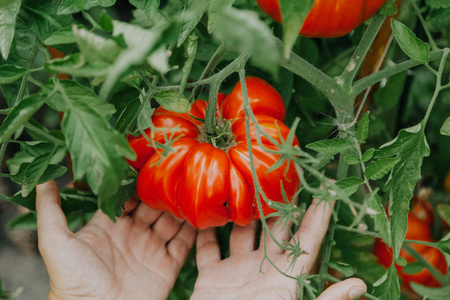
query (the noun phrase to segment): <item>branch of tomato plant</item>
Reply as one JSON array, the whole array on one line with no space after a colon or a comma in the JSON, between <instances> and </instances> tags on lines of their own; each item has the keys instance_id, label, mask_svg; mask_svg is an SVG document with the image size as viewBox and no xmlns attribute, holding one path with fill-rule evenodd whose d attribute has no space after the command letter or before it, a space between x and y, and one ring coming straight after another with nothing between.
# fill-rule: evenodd
<instances>
[{"instance_id":1,"label":"branch of tomato plant","mask_svg":"<svg viewBox=\"0 0 450 300\"><path fill-rule=\"evenodd\" d=\"M34 125L29 122L26 122L24 125L25 128L30 130L38 134L57 145L65 147L66 145L65 141L57 138L45 131L38 127Z\"/></svg>"},{"instance_id":2,"label":"branch of tomato plant","mask_svg":"<svg viewBox=\"0 0 450 300\"><path fill-rule=\"evenodd\" d=\"M7 147L9 143L10 139L8 137L2 144L0 148L0 165L3 164L3 160L6 150ZM2 175L1 172L1 168L0 171L0 175ZM5 175L7 175L6 173Z\"/></svg>"},{"instance_id":3,"label":"branch of tomato plant","mask_svg":"<svg viewBox=\"0 0 450 300\"><path fill-rule=\"evenodd\" d=\"M267 233L273 241L282 249L286 249L286 246L282 244L274 237L272 232L269 228L267 224L266 217L264 216L261 202L261 198L262 197L265 202L270 204L270 200L266 196L262 190L258 180L254 163L253 154L251 145L250 126L250 115L252 113L248 98L247 89L245 78L245 69L243 65L239 72L239 77L243 95L246 127L246 131L247 147L249 155L251 170L255 192L257 205L260 215L263 231L263 242L264 256L261 263L260 267L260 271L265 260L266 260L279 272L285 276L296 280L297 278L290 275L280 269L270 258L267 254ZM260 194L262 196L260 197L256 196Z\"/></svg>"},{"instance_id":4,"label":"branch of tomato plant","mask_svg":"<svg viewBox=\"0 0 450 300\"><path fill-rule=\"evenodd\" d=\"M209 61L207 65L199 78L199 80L201 80L210 75L215 69L223 57L228 51L228 48L223 44L221 44L216 50L215 52ZM196 97L196 92L199 86L195 86L190 96L190 102L192 103Z\"/></svg>"},{"instance_id":5,"label":"branch of tomato plant","mask_svg":"<svg viewBox=\"0 0 450 300\"><path fill-rule=\"evenodd\" d=\"M444 286L448 285L448 279L443 275L431 264L421 255L413 248L407 243L404 243L402 247L418 261L423 264L438 281Z\"/></svg>"},{"instance_id":6,"label":"branch of tomato plant","mask_svg":"<svg viewBox=\"0 0 450 300\"><path fill-rule=\"evenodd\" d=\"M370 75L358 80L353 84L352 96L355 96L362 92L369 87L379 82L384 79L412 68L421 65L421 63L412 59L410 59L405 61L386 68L376 73ZM434 50L430 52L430 56L429 61L433 61L442 58L444 50L440 49L438 50Z\"/></svg>"},{"instance_id":7,"label":"branch of tomato plant","mask_svg":"<svg viewBox=\"0 0 450 300\"><path fill-rule=\"evenodd\" d=\"M362 64L381 27L385 19L385 17L379 14L375 14L372 19L368 27L365 31L360 42L357 47L346 67L341 75L336 78L338 83L342 86L344 90L350 91L352 87L352 84L359 71ZM349 100L353 101L354 97Z\"/></svg>"},{"instance_id":8,"label":"branch of tomato plant","mask_svg":"<svg viewBox=\"0 0 450 300\"><path fill-rule=\"evenodd\" d=\"M336 224L335 226L334 226L336 230L346 231L356 233L362 235L370 236L376 238L381 238L381 236L379 233L371 231L367 231L361 232L360 230L350 227Z\"/></svg>"},{"instance_id":9,"label":"branch of tomato plant","mask_svg":"<svg viewBox=\"0 0 450 300\"><path fill-rule=\"evenodd\" d=\"M27 64L26 65L26 69L32 69L36 60L37 56L39 52L39 44L40 42L36 39L35 43L30 53ZM22 80L16 100L16 104L20 102L20 101L24 96L28 83L29 72L23 76Z\"/></svg>"}]
</instances>

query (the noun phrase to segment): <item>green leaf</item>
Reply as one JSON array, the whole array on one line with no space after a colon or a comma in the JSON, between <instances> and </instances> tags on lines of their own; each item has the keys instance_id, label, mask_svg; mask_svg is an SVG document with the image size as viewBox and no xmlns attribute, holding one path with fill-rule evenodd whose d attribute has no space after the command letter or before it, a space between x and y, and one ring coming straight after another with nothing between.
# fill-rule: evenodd
<instances>
[{"instance_id":1,"label":"green leaf","mask_svg":"<svg viewBox=\"0 0 450 300\"><path fill-rule=\"evenodd\" d=\"M24 207L30 210L34 211L36 206L35 199L36 199L36 195L35 191L32 191L27 197L23 197L21 192L19 190L14 196L10 198L9 202L11 202Z\"/></svg>"},{"instance_id":2,"label":"green leaf","mask_svg":"<svg viewBox=\"0 0 450 300\"><path fill-rule=\"evenodd\" d=\"M72 29L78 46L82 53L85 60L92 63L97 64L101 63L106 64L110 64L114 62L119 55L123 49L117 45L115 41L101 37L84 29L73 26Z\"/></svg>"},{"instance_id":3,"label":"green leaf","mask_svg":"<svg viewBox=\"0 0 450 300\"><path fill-rule=\"evenodd\" d=\"M341 273L342 273L343 277L350 277L354 275L354 271L352 266L348 264L340 262L334 261L330 261L328 265L328 267L329 267Z\"/></svg>"},{"instance_id":4,"label":"green leaf","mask_svg":"<svg viewBox=\"0 0 450 300\"><path fill-rule=\"evenodd\" d=\"M400 257L398 257L404 259L405 261L405 266L402 271L406 274L412 274L410 275L416 274L420 272L425 268L424 264L420 262L416 262L410 263L406 265L406 260L404 258ZM401 264L396 263L399 265Z\"/></svg>"},{"instance_id":5,"label":"green leaf","mask_svg":"<svg viewBox=\"0 0 450 300\"><path fill-rule=\"evenodd\" d=\"M45 45L51 46L55 45L68 44L75 43L76 39L71 26L67 26L60 29L50 35L44 42Z\"/></svg>"},{"instance_id":6,"label":"green leaf","mask_svg":"<svg viewBox=\"0 0 450 300\"><path fill-rule=\"evenodd\" d=\"M21 2L20 0L11 1L11 2L0 9L0 49L3 59L7 61L9 54L10 50L14 36L15 31L16 17L18 13L20 8Z\"/></svg>"},{"instance_id":7,"label":"green leaf","mask_svg":"<svg viewBox=\"0 0 450 300\"><path fill-rule=\"evenodd\" d=\"M390 224L388 219L380 197L375 193L368 199L368 207L374 212L368 215L373 219L374 223L374 227L376 231L380 234L382 239L386 245L391 246L392 242L391 237Z\"/></svg>"},{"instance_id":8,"label":"green leaf","mask_svg":"<svg viewBox=\"0 0 450 300\"><path fill-rule=\"evenodd\" d=\"M438 243L437 241L437 245L440 251L441 251L445 258L447 263L447 269L450 265L450 233L447 233Z\"/></svg>"},{"instance_id":9,"label":"green leaf","mask_svg":"<svg viewBox=\"0 0 450 300\"><path fill-rule=\"evenodd\" d=\"M143 10L148 19L151 20L154 16L158 9L160 4L160 0L130 0L130 4L131 4L137 8Z\"/></svg>"},{"instance_id":10,"label":"green leaf","mask_svg":"<svg viewBox=\"0 0 450 300\"><path fill-rule=\"evenodd\" d=\"M104 10L103 10L99 18L99 24L104 31L111 32L113 31L113 18L107 14L108 13Z\"/></svg>"},{"instance_id":11,"label":"green leaf","mask_svg":"<svg viewBox=\"0 0 450 300\"><path fill-rule=\"evenodd\" d=\"M306 144L306 148L322 153L337 154L346 151L354 146L352 144L350 141L343 139L325 139L327 140L323 140L311 143L307 145Z\"/></svg>"},{"instance_id":12,"label":"green leaf","mask_svg":"<svg viewBox=\"0 0 450 300\"><path fill-rule=\"evenodd\" d=\"M394 258L398 257L406 232L409 202L412 197L415 186L417 182L421 177L421 169L423 158L429 155L430 151L425 136L422 124L417 125L406 129L401 130L395 139L381 147L378 156L383 157L399 157L400 161L395 165L385 189L392 189L392 211L390 211L391 219L391 226L394 250Z\"/></svg>"},{"instance_id":13,"label":"green leaf","mask_svg":"<svg viewBox=\"0 0 450 300\"><path fill-rule=\"evenodd\" d=\"M444 122L440 130L440 133L443 135L450 136L450 117L448 117Z\"/></svg>"},{"instance_id":14,"label":"green leaf","mask_svg":"<svg viewBox=\"0 0 450 300\"><path fill-rule=\"evenodd\" d=\"M22 5L24 9L20 10L20 18L24 21L26 26L35 34L39 41L43 42L55 32L63 28L71 25L74 21L72 16L58 16L56 13L58 9L58 6L55 1L27 1Z\"/></svg>"},{"instance_id":15,"label":"green leaf","mask_svg":"<svg viewBox=\"0 0 450 300\"><path fill-rule=\"evenodd\" d=\"M97 77L106 76L108 73L110 65L99 61L89 63L85 60L84 56L79 53L77 53L65 57L60 59L54 59L48 62L44 63L44 69L49 72L64 73L69 74L76 77Z\"/></svg>"},{"instance_id":16,"label":"green leaf","mask_svg":"<svg viewBox=\"0 0 450 300\"><path fill-rule=\"evenodd\" d=\"M113 36L117 36L122 35L128 45L128 49L124 50L115 61L100 91L100 95L104 98L109 94L121 77L133 67L142 65L147 62L161 73L167 72L168 68L167 58L164 48L166 43L170 43L174 37L174 31L175 27L170 24L166 24L148 31L136 25L114 21L114 27Z\"/></svg>"},{"instance_id":17,"label":"green leaf","mask_svg":"<svg viewBox=\"0 0 450 300\"><path fill-rule=\"evenodd\" d=\"M280 0L280 7L282 15L283 29L284 53L285 58L288 58L293 47L295 43L301 29L304 21L309 13L314 4L314 0L295 1L285 0Z\"/></svg>"},{"instance_id":18,"label":"green leaf","mask_svg":"<svg viewBox=\"0 0 450 300\"><path fill-rule=\"evenodd\" d=\"M7 139L34 114L44 103L45 98L41 97L40 95L34 94L34 95L24 98L15 105L7 116L3 122L0 127L0 143L4 142Z\"/></svg>"},{"instance_id":19,"label":"green leaf","mask_svg":"<svg viewBox=\"0 0 450 300\"><path fill-rule=\"evenodd\" d=\"M28 69L19 66L6 64L0 66L0 84L8 84L14 82L19 79L23 77L26 74L30 72Z\"/></svg>"},{"instance_id":20,"label":"green leaf","mask_svg":"<svg viewBox=\"0 0 450 300\"><path fill-rule=\"evenodd\" d=\"M441 32L450 26L450 8L445 8L447 9L439 9L430 11L426 19L426 23L431 31Z\"/></svg>"},{"instance_id":21,"label":"green leaf","mask_svg":"<svg viewBox=\"0 0 450 300\"><path fill-rule=\"evenodd\" d=\"M206 11L208 7L208 0L189 0L186 5L187 9L184 13L186 20L181 27L177 43L177 47L180 47L191 33L192 31L197 25L201 19L201 18Z\"/></svg>"},{"instance_id":22,"label":"green leaf","mask_svg":"<svg viewBox=\"0 0 450 300\"><path fill-rule=\"evenodd\" d=\"M391 25L394 36L401 49L411 58L423 64L428 64L430 53L430 49L429 45L418 39L414 33L406 26L400 22L392 18Z\"/></svg>"},{"instance_id":23,"label":"green leaf","mask_svg":"<svg viewBox=\"0 0 450 300\"><path fill-rule=\"evenodd\" d=\"M359 143L363 144L366 143L366 139L368 135L369 129L369 117L370 111L367 111L364 115L360 120L357 126L356 137Z\"/></svg>"},{"instance_id":24,"label":"green leaf","mask_svg":"<svg viewBox=\"0 0 450 300\"><path fill-rule=\"evenodd\" d=\"M352 155L348 155L344 157L344 160L350 165L355 165L360 163L360 160L358 156L356 155L350 154Z\"/></svg>"},{"instance_id":25,"label":"green leaf","mask_svg":"<svg viewBox=\"0 0 450 300\"><path fill-rule=\"evenodd\" d=\"M216 24L215 23L226 10L231 7L234 1L235 0L210 0L209 2L208 19L208 32L211 33Z\"/></svg>"},{"instance_id":26,"label":"green leaf","mask_svg":"<svg viewBox=\"0 0 450 300\"><path fill-rule=\"evenodd\" d=\"M367 177L372 180L376 180L380 179L389 173L392 169L400 160L400 158L387 158L383 159L380 159L376 161L371 162L364 173L366 177Z\"/></svg>"},{"instance_id":27,"label":"green leaf","mask_svg":"<svg viewBox=\"0 0 450 300\"><path fill-rule=\"evenodd\" d=\"M37 222L36 213L34 212L27 212L16 217L7 225L9 230L37 230Z\"/></svg>"},{"instance_id":28,"label":"green leaf","mask_svg":"<svg viewBox=\"0 0 450 300\"><path fill-rule=\"evenodd\" d=\"M37 184L48 181L48 180L60 177L65 174L67 170L64 166L54 165L50 168L51 159L54 155L56 151L56 147L52 152L47 153L37 157L29 164L25 172L25 175L23 179L22 190L22 196L24 197L28 196Z\"/></svg>"},{"instance_id":29,"label":"green leaf","mask_svg":"<svg viewBox=\"0 0 450 300\"><path fill-rule=\"evenodd\" d=\"M69 0L63 0L60 5L58 12L59 15L73 14L79 12L83 10L88 10L94 7L109 7L113 5L117 1L115 0L83 0L79 1Z\"/></svg>"},{"instance_id":30,"label":"green leaf","mask_svg":"<svg viewBox=\"0 0 450 300\"><path fill-rule=\"evenodd\" d=\"M196 52L197 52L198 38L195 34L191 34L188 39L188 43L186 44L185 45L185 56L187 59L182 69L182 77L179 90L179 96L182 97L184 92L185 87L188 80L189 79L193 64L195 60Z\"/></svg>"},{"instance_id":31,"label":"green leaf","mask_svg":"<svg viewBox=\"0 0 450 300\"><path fill-rule=\"evenodd\" d=\"M386 3L380 8L379 13L384 16L387 17L391 16L397 13L398 10L396 6L393 1L386 1Z\"/></svg>"},{"instance_id":32,"label":"green leaf","mask_svg":"<svg viewBox=\"0 0 450 300\"><path fill-rule=\"evenodd\" d=\"M24 181L27 180L27 173L29 177L32 171L38 173L39 177L36 184L40 184L61 176L64 175L67 170L66 168L60 165L54 164L50 164L45 168L43 172L34 163L34 167L29 168L36 159L30 160L32 161L21 164L19 169L16 174L10 176L11 180L19 184L23 184ZM23 195L25 198L26 196L24 193ZM38 165L42 166L41 164ZM37 175L32 175L35 176Z\"/></svg>"},{"instance_id":33,"label":"green leaf","mask_svg":"<svg viewBox=\"0 0 450 300\"><path fill-rule=\"evenodd\" d=\"M350 177L348 178L342 179L336 182L336 184L339 188L343 190L344 194L345 192L347 196L350 196L356 192L361 184L364 182L362 179L355 177Z\"/></svg>"},{"instance_id":34,"label":"green leaf","mask_svg":"<svg viewBox=\"0 0 450 300\"><path fill-rule=\"evenodd\" d=\"M366 150L362 156L362 161L365 162L369 161L373 156L375 151L374 148L369 148L371 149Z\"/></svg>"},{"instance_id":35,"label":"green leaf","mask_svg":"<svg viewBox=\"0 0 450 300\"><path fill-rule=\"evenodd\" d=\"M21 150L25 152L27 154L33 157L36 157L52 152L55 147L55 145L50 143L38 141L30 141L28 142L24 142L20 143Z\"/></svg>"},{"instance_id":36,"label":"green leaf","mask_svg":"<svg viewBox=\"0 0 450 300\"><path fill-rule=\"evenodd\" d=\"M411 282L411 286L414 291L419 295L420 295L425 298L422 299L433 300L448 300L450 293L450 285L440 288L432 288L421 285L415 282Z\"/></svg>"},{"instance_id":37,"label":"green leaf","mask_svg":"<svg viewBox=\"0 0 450 300\"><path fill-rule=\"evenodd\" d=\"M74 81L70 80L61 80L60 83L68 97L76 100L87 105L97 113L102 116L107 117L111 116L115 111L114 106L98 97L92 90L86 87L82 86L78 83ZM45 85L48 89L43 89L39 92L46 97L46 103L55 110L65 112L70 108L64 100L60 93L47 92L54 89L53 82L50 82Z\"/></svg>"},{"instance_id":38,"label":"green leaf","mask_svg":"<svg viewBox=\"0 0 450 300\"><path fill-rule=\"evenodd\" d=\"M433 8L450 8L450 2L447 0L425 0L425 3L429 6Z\"/></svg>"},{"instance_id":39,"label":"green leaf","mask_svg":"<svg viewBox=\"0 0 450 300\"><path fill-rule=\"evenodd\" d=\"M184 113L189 112L191 106L188 100L184 97L180 97L177 91L168 91L166 92L161 92L157 93L154 97L157 102L165 109L176 112L180 113Z\"/></svg>"},{"instance_id":40,"label":"green leaf","mask_svg":"<svg viewBox=\"0 0 450 300\"><path fill-rule=\"evenodd\" d=\"M276 46L276 43L271 31L265 23L259 19L258 14L252 11L239 10L232 7L223 12L216 20L212 29L214 36L218 38L223 44L231 49L235 49L240 52L250 55L252 63L256 66L275 74L278 66L277 63L279 52Z\"/></svg>"},{"instance_id":41,"label":"green leaf","mask_svg":"<svg viewBox=\"0 0 450 300\"><path fill-rule=\"evenodd\" d=\"M401 72L392 76L387 79L386 85L382 86L374 95L375 103L381 107L386 108L391 108L395 107L398 103L400 99L403 92L407 76L407 71Z\"/></svg>"},{"instance_id":42,"label":"green leaf","mask_svg":"<svg viewBox=\"0 0 450 300\"><path fill-rule=\"evenodd\" d=\"M450 204L438 204L436 208L439 215L442 219L444 221L448 224L450 224Z\"/></svg>"},{"instance_id":43,"label":"green leaf","mask_svg":"<svg viewBox=\"0 0 450 300\"><path fill-rule=\"evenodd\" d=\"M398 300L400 297L400 284L398 274L394 264L392 264L386 272L378 281L373 284L374 290L373 295L380 299L387 300Z\"/></svg>"},{"instance_id":44,"label":"green leaf","mask_svg":"<svg viewBox=\"0 0 450 300\"><path fill-rule=\"evenodd\" d=\"M85 174L87 182L93 191L99 198L99 208L113 220L115 220L117 195L123 180L129 167L123 156L134 159L135 153L130 149L124 136L112 128L108 122L103 116L86 104L77 100L76 96L62 97L68 108L61 123L64 132L73 163L74 180L81 179Z\"/></svg>"}]
</instances>

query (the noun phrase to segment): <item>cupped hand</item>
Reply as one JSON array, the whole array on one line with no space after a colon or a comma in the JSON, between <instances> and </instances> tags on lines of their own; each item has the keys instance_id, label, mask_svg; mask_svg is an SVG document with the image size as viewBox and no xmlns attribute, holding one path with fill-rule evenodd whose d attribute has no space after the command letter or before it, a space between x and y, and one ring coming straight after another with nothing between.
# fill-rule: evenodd
<instances>
[{"instance_id":1,"label":"cupped hand","mask_svg":"<svg viewBox=\"0 0 450 300\"><path fill-rule=\"evenodd\" d=\"M58 189L54 180L38 186L36 205L38 228L39 249L44 260L50 279L50 288L49 299L167 299L182 266L195 240L197 230L187 223L170 214L154 210L142 204L136 198L128 201L122 216L114 224L104 213L98 211L87 225L75 234L69 231L65 217L61 209Z\"/></svg>"},{"instance_id":2,"label":"cupped hand","mask_svg":"<svg viewBox=\"0 0 450 300\"><path fill-rule=\"evenodd\" d=\"M199 273L191 299L196 300L214 299L218 300L237 299L256 299L261 300L268 299L296 299L297 284L295 280L282 274L277 270L266 260L262 267L262 272L259 272L261 263L264 257L264 249L262 241L259 248L255 250L255 238L258 224L254 222L245 228L235 225L230 237L230 256L222 261L216 232L215 229L207 229L199 232L197 238L197 262ZM287 251L282 250L273 240L268 237L266 245L267 255L279 269L294 277L304 273L309 273L314 265L324 237L326 233L331 215L330 206L323 202L318 205L318 200L314 200L304 217L301 226L290 242L300 241L300 245L304 253L299 256L293 268L289 268L292 258ZM362 294L366 291L366 285L360 279L352 278L331 286L317 299L324 300L342 300L353 299ZM274 227L276 219L269 219L268 224L278 242L289 240L289 230L288 226L283 230Z\"/></svg>"}]
</instances>

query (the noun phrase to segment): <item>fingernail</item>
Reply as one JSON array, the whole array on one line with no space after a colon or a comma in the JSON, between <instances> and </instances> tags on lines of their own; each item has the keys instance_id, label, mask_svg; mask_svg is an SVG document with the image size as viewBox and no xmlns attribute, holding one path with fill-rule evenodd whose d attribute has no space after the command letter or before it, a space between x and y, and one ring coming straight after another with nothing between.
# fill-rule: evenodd
<instances>
[{"instance_id":1,"label":"fingernail","mask_svg":"<svg viewBox=\"0 0 450 300\"><path fill-rule=\"evenodd\" d=\"M356 288L352 288L349 293L349 299L353 300L365 293L367 290L364 288L358 287L354 287Z\"/></svg>"}]
</instances>

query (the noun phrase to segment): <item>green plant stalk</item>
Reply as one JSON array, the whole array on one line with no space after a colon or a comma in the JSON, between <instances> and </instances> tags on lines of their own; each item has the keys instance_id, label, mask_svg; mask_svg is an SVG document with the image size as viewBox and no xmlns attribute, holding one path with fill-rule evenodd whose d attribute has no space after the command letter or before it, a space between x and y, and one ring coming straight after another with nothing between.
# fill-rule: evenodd
<instances>
[{"instance_id":1,"label":"green plant stalk","mask_svg":"<svg viewBox=\"0 0 450 300\"><path fill-rule=\"evenodd\" d=\"M4 164L3 163L3 159L6 151L6 149L9 143L9 138L7 138L2 144L0 148L0 165ZM1 175L1 171L0 169L0 173Z\"/></svg>"},{"instance_id":2,"label":"green plant stalk","mask_svg":"<svg viewBox=\"0 0 450 300\"><path fill-rule=\"evenodd\" d=\"M219 91L220 87L220 82L216 83L211 84L209 96L209 100L208 105L206 109L205 123L206 129L207 134L211 136L215 135L216 132L215 127L216 125L217 95Z\"/></svg>"},{"instance_id":3,"label":"green plant stalk","mask_svg":"<svg viewBox=\"0 0 450 300\"><path fill-rule=\"evenodd\" d=\"M416 251L409 245L406 242L404 245L403 243L403 248L409 253L418 261L425 265L426 267L435 278L444 286L448 285L448 283L447 278L443 275L432 265L426 260Z\"/></svg>"},{"instance_id":4,"label":"green plant stalk","mask_svg":"<svg viewBox=\"0 0 450 300\"><path fill-rule=\"evenodd\" d=\"M379 71L379 72L372 74L356 81L353 86L352 95L356 96L357 95L365 90L369 87L379 82L384 79L417 66L421 65L421 63L414 60L410 59ZM441 58L443 54L443 50L436 50L430 52L430 57L429 61L433 61Z\"/></svg>"},{"instance_id":5,"label":"green plant stalk","mask_svg":"<svg viewBox=\"0 0 450 300\"><path fill-rule=\"evenodd\" d=\"M216 50L215 52L209 61L207 65L203 71L199 79L200 80L202 80L206 77L210 75L217 66L223 57L228 51L228 50L222 43ZM190 96L191 104L193 99L195 99L198 86L195 86Z\"/></svg>"},{"instance_id":6,"label":"green plant stalk","mask_svg":"<svg viewBox=\"0 0 450 300\"><path fill-rule=\"evenodd\" d=\"M254 163L252 150L251 146L250 127L250 116L251 108L248 99L247 89L245 79L245 70L244 65L239 71L239 75L244 101L244 105L246 128L246 133L247 145L249 154L249 158L255 191L255 195L261 194L265 201L267 201L266 197L261 189L258 181ZM259 210L264 234L262 234L263 238L264 256L260 267L261 269L265 260L268 260L271 265L279 272L285 276L292 279L298 279L280 270L267 254L267 233L273 241L282 249L286 249L286 247L280 243L278 241L273 235L266 222L266 218L263 214L262 210L261 197L256 197L257 201L258 210Z\"/></svg>"},{"instance_id":7,"label":"green plant stalk","mask_svg":"<svg viewBox=\"0 0 450 300\"><path fill-rule=\"evenodd\" d=\"M336 78L339 83L343 86L344 90L350 90L353 82L358 73L363 62L381 27L385 19L385 17L379 14L375 14L373 17L371 22L368 27L364 33L362 38L360 42L347 65L342 74L337 78Z\"/></svg>"},{"instance_id":8,"label":"green plant stalk","mask_svg":"<svg viewBox=\"0 0 450 300\"><path fill-rule=\"evenodd\" d=\"M447 58L449 54L450 49L446 47L443 51L443 53L438 72L437 71L436 78L436 86L430 103L427 110L424 118L422 122L424 127L425 127L427 123L432 110L434 106L436 100L440 92L442 87L441 86L442 76Z\"/></svg>"},{"instance_id":9,"label":"green plant stalk","mask_svg":"<svg viewBox=\"0 0 450 300\"><path fill-rule=\"evenodd\" d=\"M414 0L413 1L409 1L409 2L413 7L418 17L427 36L427 37L432 49L435 50L439 49L436 44L428 28L425 24L425 20L424 20L419 8Z\"/></svg>"},{"instance_id":10,"label":"green plant stalk","mask_svg":"<svg viewBox=\"0 0 450 300\"><path fill-rule=\"evenodd\" d=\"M357 229L346 226L335 224L337 225L334 225L335 230L347 231L349 232L356 233L361 235L370 236L376 238L381 238L380 234L379 234L376 232L370 231L366 231L362 232Z\"/></svg>"},{"instance_id":11,"label":"green plant stalk","mask_svg":"<svg viewBox=\"0 0 450 300\"><path fill-rule=\"evenodd\" d=\"M39 42L37 39L36 41L29 56L28 61L26 67L26 69L32 69L34 65L36 59L39 52ZM20 101L24 96L28 82L29 73L28 73L23 76L23 77L15 103L19 103Z\"/></svg>"}]
</instances>

